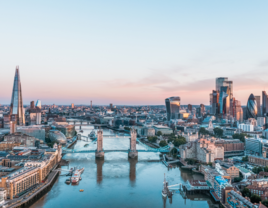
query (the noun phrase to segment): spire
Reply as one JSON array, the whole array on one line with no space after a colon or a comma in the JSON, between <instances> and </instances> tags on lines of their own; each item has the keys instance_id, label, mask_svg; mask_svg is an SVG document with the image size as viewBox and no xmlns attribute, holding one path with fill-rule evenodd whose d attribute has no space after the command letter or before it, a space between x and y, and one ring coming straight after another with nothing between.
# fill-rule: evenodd
<instances>
[{"instance_id":1,"label":"spire","mask_svg":"<svg viewBox=\"0 0 268 208\"><path fill-rule=\"evenodd\" d=\"M16 115L16 119L17 125L24 125L25 123L24 113L23 104L22 94L20 77L19 70L19 66L16 66L14 81L12 95L10 109L10 113L14 115Z\"/></svg>"}]
</instances>

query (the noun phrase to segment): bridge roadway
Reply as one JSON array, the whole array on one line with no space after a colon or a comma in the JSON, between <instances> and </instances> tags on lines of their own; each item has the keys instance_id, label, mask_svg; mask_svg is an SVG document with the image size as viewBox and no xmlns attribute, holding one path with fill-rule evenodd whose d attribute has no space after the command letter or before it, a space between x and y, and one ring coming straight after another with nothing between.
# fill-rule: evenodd
<instances>
[{"instance_id":1,"label":"bridge roadway","mask_svg":"<svg viewBox=\"0 0 268 208\"><path fill-rule=\"evenodd\" d=\"M95 150L66 150L66 149L61 152L65 154L72 153L94 153L97 151ZM155 152L168 153L169 151L169 149L149 149L147 150L137 150L137 152ZM127 153L131 150L104 150L103 149L104 153L115 152L123 152Z\"/></svg>"}]
</instances>

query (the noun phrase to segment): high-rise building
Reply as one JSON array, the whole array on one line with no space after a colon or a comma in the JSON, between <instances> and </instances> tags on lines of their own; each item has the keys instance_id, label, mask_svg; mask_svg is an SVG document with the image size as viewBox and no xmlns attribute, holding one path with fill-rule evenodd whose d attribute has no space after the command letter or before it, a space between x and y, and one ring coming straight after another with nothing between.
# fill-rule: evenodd
<instances>
[{"instance_id":1,"label":"high-rise building","mask_svg":"<svg viewBox=\"0 0 268 208\"><path fill-rule=\"evenodd\" d=\"M258 114L257 104L256 100L253 94L251 94L248 99L246 111L247 113L247 119L250 118L255 118L256 120L257 116L257 112Z\"/></svg>"},{"instance_id":2,"label":"high-rise building","mask_svg":"<svg viewBox=\"0 0 268 208\"><path fill-rule=\"evenodd\" d=\"M165 99L165 100L167 115L167 120L170 121L170 119L177 119L179 118L180 110L180 97L172 97Z\"/></svg>"},{"instance_id":3,"label":"high-rise building","mask_svg":"<svg viewBox=\"0 0 268 208\"><path fill-rule=\"evenodd\" d=\"M260 96L255 96L256 101L257 105L257 116L260 117L261 115L261 108L260 101L261 103L260 99L261 100Z\"/></svg>"},{"instance_id":4,"label":"high-rise building","mask_svg":"<svg viewBox=\"0 0 268 208\"><path fill-rule=\"evenodd\" d=\"M114 104L110 103L110 109L113 109L113 105Z\"/></svg>"},{"instance_id":5,"label":"high-rise building","mask_svg":"<svg viewBox=\"0 0 268 208\"><path fill-rule=\"evenodd\" d=\"M205 111L205 105L204 104L200 104L200 111L202 115Z\"/></svg>"},{"instance_id":6,"label":"high-rise building","mask_svg":"<svg viewBox=\"0 0 268 208\"><path fill-rule=\"evenodd\" d=\"M228 78L226 77L218 77L220 78L216 78L216 91L220 91L222 86L226 86L225 83L227 80L228 82Z\"/></svg>"},{"instance_id":7,"label":"high-rise building","mask_svg":"<svg viewBox=\"0 0 268 208\"><path fill-rule=\"evenodd\" d=\"M210 95L210 100L211 110L211 114L215 114L213 115L219 114L219 91L215 90L214 89Z\"/></svg>"},{"instance_id":8,"label":"high-rise building","mask_svg":"<svg viewBox=\"0 0 268 208\"><path fill-rule=\"evenodd\" d=\"M36 103L36 107L37 107L41 109L42 107L41 102L42 101L38 99Z\"/></svg>"},{"instance_id":9,"label":"high-rise building","mask_svg":"<svg viewBox=\"0 0 268 208\"><path fill-rule=\"evenodd\" d=\"M190 104L188 104L188 111L190 111L191 113L192 109L192 105Z\"/></svg>"},{"instance_id":10,"label":"high-rise building","mask_svg":"<svg viewBox=\"0 0 268 208\"><path fill-rule=\"evenodd\" d=\"M223 85L220 89L220 96L219 100L220 108L220 114L227 115L225 114L229 114L230 100L230 90L228 86L224 86L223 88Z\"/></svg>"},{"instance_id":11,"label":"high-rise building","mask_svg":"<svg viewBox=\"0 0 268 208\"><path fill-rule=\"evenodd\" d=\"M10 115L14 115L10 117L15 118L16 119L12 121L15 121L17 125L24 125L25 123L25 117L24 112L22 95L21 84L20 76L19 71L19 66L16 66L16 68L14 80L12 95L10 109Z\"/></svg>"},{"instance_id":12,"label":"high-rise building","mask_svg":"<svg viewBox=\"0 0 268 208\"><path fill-rule=\"evenodd\" d=\"M241 106L241 102L237 100L234 100L233 105L233 117L235 117L236 121L242 122L243 120L243 110Z\"/></svg>"},{"instance_id":13,"label":"high-rise building","mask_svg":"<svg viewBox=\"0 0 268 208\"><path fill-rule=\"evenodd\" d=\"M264 116L266 112L267 114L268 111L268 96L266 92L267 91L262 91L262 115Z\"/></svg>"},{"instance_id":14,"label":"high-rise building","mask_svg":"<svg viewBox=\"0 0 268 208\"><path fill-rule=\"evenodd\" d=\"M72 103L71 106L72 109L74 109L74 103Z\"/></svg>"}]
</instances>

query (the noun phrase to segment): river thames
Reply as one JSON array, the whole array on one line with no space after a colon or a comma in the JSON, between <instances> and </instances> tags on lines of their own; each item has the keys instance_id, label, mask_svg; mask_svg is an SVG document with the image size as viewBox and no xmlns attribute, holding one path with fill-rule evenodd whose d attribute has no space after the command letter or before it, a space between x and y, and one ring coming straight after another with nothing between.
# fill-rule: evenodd
<instances>
[{"instance_id":1,"label":"river thames","mask_svg":"<svg viewBox=\"0 0 268 208\"><path fill-rule=\"evenodd\" d=\"M70 162L69 166L63 166L62 169L67 169L76 166L85 168L85 172L81 175L82 179L78 185L69 185L65 184L66 176L59 176L57 180L50 191L31 206L31 208L37 208L42 207L46 208L57 207L73 208L96 207L100 208L105 207L115 208L122 207L127 207L131 208L140 207L199 207L205 208L219 207L213 201L211 197L204 194L192 195L185 199L178 193L173 194L172 199L163 199L161 194L164 176L166 173L166 178L170 185L174 184L183 183L188 180L199 179L203 179L202 175L193 173L182 169L174 164L174 168L169 169L159 161L159 153L139 153L138 160L128 159L127 153L113 152L109 153L105 153L105 160L95 160L95 153L67 154L63 157ZM129 149L129 138L104 138L104 149ZM83 149L85 144L89 143L91 140L89 142L83 141L78 141L74 147L76 149ZM92 131L93 127L83 127L83 131L82 135L86 136ZM112 135L115 133L111 130L105 128L104 135ZM85 148L92 149L96 149L96 144L93 143ZM137 149L145 149L141 145L137 144ZM84 192L80 192L79 189L84 189ZM59 174L64 174L64 171Z\"/></svg>"}]
</instances>

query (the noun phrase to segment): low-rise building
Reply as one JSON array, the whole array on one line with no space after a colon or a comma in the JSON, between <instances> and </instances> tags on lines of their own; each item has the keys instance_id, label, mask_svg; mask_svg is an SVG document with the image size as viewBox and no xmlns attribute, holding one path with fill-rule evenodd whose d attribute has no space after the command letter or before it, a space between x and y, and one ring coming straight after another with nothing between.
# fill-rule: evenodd
<instances>
[{"instance_id":1,"label":"low-rise building","mask_svg":"<svg viewBox=\"0 0 268 208\"><path fill-rule=\"evenodd\" d=\"M154 125L153 128L154 128L156 133L159 131L164 135L168 135L174 132L173 131L171 128L170 128L166 126L158 125Z\"/></svg>"},{"instance_id":2,"label":"low-rise building","mask_svg":"<svg viewBox=\"0 0 268 208\"><path fill-rule=\"evenodd\" d=\"M239 177L239 169L236 167L232 165L232 166L224 164L221 165L221 166L231 178L232 180L237 177Z\"/></svg>"},{"instance_id":3,"label":"low-rise building","mask_svg":"<svg viewBox=\"0 0 268 208\"><path fill-rule=\"evenodd\" d=\"M213 140L206 139L202 138L194 142L190 142L184 145L180 145L179 150L180 148L180 154L182 159L193 158L206 163L213 162L216 160L223 160L224 158L224 148L221 146L219 146L215 145L215 141Z\"/></svg>"},{"instance_id":4,"label":"low-rise building","mask_svg":"<svg viewBox=\"0 0 268 208\"><path fill-rule=\"evenodd\" d=\"M12 142L19 143L24 146L31 147L35 146L35 144L37 140L35 137L29 136L20 132L14 132L16 133L6 135L5 137L4 135L4 141L8 142Z\"/></svg>"}]
</instances>

